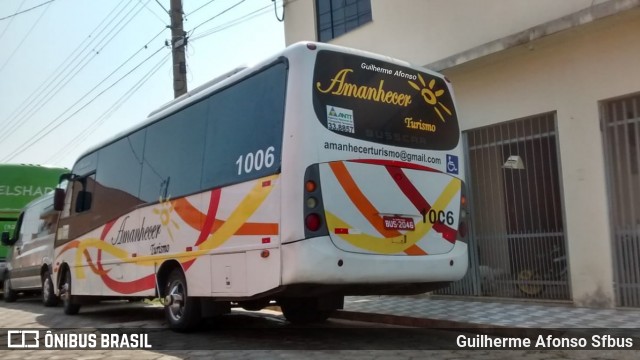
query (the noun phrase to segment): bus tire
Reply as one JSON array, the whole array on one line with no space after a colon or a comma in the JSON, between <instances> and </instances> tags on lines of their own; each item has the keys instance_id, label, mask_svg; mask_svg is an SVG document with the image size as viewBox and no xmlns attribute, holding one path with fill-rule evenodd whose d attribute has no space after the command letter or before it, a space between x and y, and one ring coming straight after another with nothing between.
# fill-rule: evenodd
<instances>
[{"instance_id":1,"label":"bus tire","mask_svg":"<svg viewBox=\"0 0 640 360\"><path fill-rule=\"evenodd\" d=\"M6 274L3 286L3 295L4 301L8 303L15 302L17 298L17 295L15 291L11 288L11 284L10 280Z\"/></svg>"},{"instance_id":2,"label":"bus tire","mask_svg":"<svg viewBox=\"0 0 640 360\"><path fill-rule=\"evenodd\" d=\"M167 321L170 329L179 332L185 332L193 330L201 321L201 317L199 300L193 297L188 297L188 292L187 283L183 272L180 268L176 268L171 271L165 289L165 299L172 298L171 302L165 300L164 308Z\"/></svg>"},{"instance_id":3,"label":"bus tire","mask_svg":"<svg viewBox=\"0 0 640 360\"><path fill-rule=\"evenodd\" d=\"M284 299L280 301L280 306L284 316L288 321L294 324L303 324L316 323L326 321L333 312L333 310L322 310L318 308L318 299L314 298L295 298L291 299Z\"/></svg>"},{"instance_id":4,"label":"bus tire","mask_svg":"<svg viewBox=\"0 0 640 360\"><path fill-rule=\"evenodd\" d=\"M58 299L55 294L54 289L53 282L50 275L49 270L45 270L42 275L41 279L42 287L42 297L43 305L47 307L52 307L58 305Z\"/></svg>"},{"instance_id":5,"label":"bus tire","mask_svg":"<svg viewBox=\"0 0 640 360\"><path fill-rule=\"evenodd\" d=\"M80 304L76 303L74 297L72 294L72 282L71 273L68 268L64 271L61 296L63 300L63 305L64 313L68 315L73 315L78 314L80 308Z\"/></svg>"}]
</instances>

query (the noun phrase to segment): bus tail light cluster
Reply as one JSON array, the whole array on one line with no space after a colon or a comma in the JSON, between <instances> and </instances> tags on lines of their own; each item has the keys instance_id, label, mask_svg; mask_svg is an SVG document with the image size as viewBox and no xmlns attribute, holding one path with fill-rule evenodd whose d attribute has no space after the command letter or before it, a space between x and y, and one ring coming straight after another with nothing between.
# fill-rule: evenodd
<instances>
[{"instance_id":1,"label":"bus tail light cluster","mask_svg":"<svg viewBox=\"0 0 640 360\"><path fill-rule=\"evenodd\" d=\"M324 216L324 208L322 200L322 195L320 185L319 170L319 166L316 164L308 167L305 172L303 192L303 206L305 238L317 237L318 236L328 235L328 233Z\"/></svg>"},{"instance_id":2,"label":"bus tail light cluster","mask_svg":"<svg viewBox=\"0 0 640 360\"><path fill-rule=\"evenodd\" d=\"M467 238L469 231L470 215L469 211L467 194L466 189L466 184L463 183L461 188L460 207L460 214L458 226L458 233L457 240L460 241L467 242Z\"/></svg>"}]
</instances>

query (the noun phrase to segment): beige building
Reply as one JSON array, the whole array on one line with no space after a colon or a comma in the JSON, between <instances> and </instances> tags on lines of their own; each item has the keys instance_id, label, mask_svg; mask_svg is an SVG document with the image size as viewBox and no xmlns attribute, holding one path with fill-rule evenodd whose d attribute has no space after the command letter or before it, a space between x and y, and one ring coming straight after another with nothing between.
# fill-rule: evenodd
<instances>
[{"instance_id":1,"label":"beige building","mask_svg":"<svg viewBox=\"0 0 640 360\"><path fill-rule=\"evenodd\" d=\"M465 279L442 292L448 294L571 301L579 306L612 307L640 307L640 0L393 0L286 0L285 36L287 44L308 40L328 42L389 55L444 73L453 82L467 153L467 165L473 220L470 260L472 265Z\"/></svg>"}]
</instances>

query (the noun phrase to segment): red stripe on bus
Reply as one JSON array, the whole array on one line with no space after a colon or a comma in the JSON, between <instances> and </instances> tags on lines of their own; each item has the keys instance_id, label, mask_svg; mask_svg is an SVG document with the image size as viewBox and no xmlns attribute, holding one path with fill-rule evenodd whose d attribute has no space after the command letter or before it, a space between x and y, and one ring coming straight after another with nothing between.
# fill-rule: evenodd
<instances>
[{"instance_id":1,"label":"red stripe on bus","mask_svg":"<svg viewBox=\"0 0 640 360\"><path fill-rule=\"evenodd\" d=\"M389 173L400 189L404 194L412 203L424 217L428 211L431 210L431 206L407 177L405 173L400 168L387 166L386 168ZM457 236L457 231L442 223L437 222L433 224L433 229L437 232L442 234L444 239L452 243L455 243Z\"/></svg>"},{"instance_id":2,"label":"red stripe on bus","mask_svg":"<svg viewBox=\"0 0 640 360\"><path fill-rule=\"evenodd\" d=\"M400 189L404 194L418 210L422 214L428 212L431 208L431 206L417 189L411 182L401 168L387 166L386 169Z\"/></svg>"},{"instance_id":3,"label":"red stripe on bus","mask_svg":"<svg viewBox=\"0 0 640 360\"><path fill-rule=\"evenodd\" d=\"M363 193L357 185L343 162L330 162L329 165L340 184L351 201L361 213L378 232L387 238L396 237L401 235L401 233L395 230L389 230L385 229L382 219L378 214L380 213Z\"/></svg>"},{"instance_id":4,"label":"red stripe on bus","mask_svg":"<svg viewBox=\"0 0 640 360\"><path fill-rule=\"evenodd\" d=\"M436 169L425 166L412 163L392 160L365 159L357 159L348 161L352 162L370 164L376 165L406 168L425 171L436 172L441 173L441 171Z\"/></svg>"},{"instance_id":5,"label":"red stripe on bus","mask_svg":"<svg viewBox=\"0 0 640 360\"><path fill-rule=\"evenodd\" d=\"M221 189L216 189L211 192L211 196L207 216L203 225L199 236L195 244L196 246L200 244L205 241L208 237L214 224L220 200L221 194Z\"/></svg>"}]
</instances>

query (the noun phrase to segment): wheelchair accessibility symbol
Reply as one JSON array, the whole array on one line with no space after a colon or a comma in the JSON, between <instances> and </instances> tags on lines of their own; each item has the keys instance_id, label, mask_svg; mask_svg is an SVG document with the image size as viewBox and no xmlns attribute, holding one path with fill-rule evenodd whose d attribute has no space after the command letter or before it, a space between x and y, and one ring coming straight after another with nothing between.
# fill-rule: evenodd
<instances>
[{"instance_id":1,"label":"wheelchair accessibility symbol","mask_svg":"<svg viewBox=\"0 0 640 360\"><path fill-rule=\"evenodd\" d=\"M451 155L447 154L446 159L446 160L447 173L456 174L460 173L459 172L458 167L458 157L454 155Z\"/></svg>"}]
</instances>

